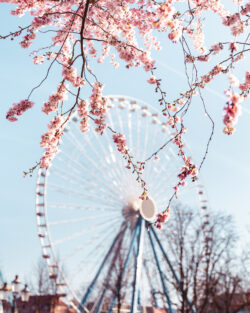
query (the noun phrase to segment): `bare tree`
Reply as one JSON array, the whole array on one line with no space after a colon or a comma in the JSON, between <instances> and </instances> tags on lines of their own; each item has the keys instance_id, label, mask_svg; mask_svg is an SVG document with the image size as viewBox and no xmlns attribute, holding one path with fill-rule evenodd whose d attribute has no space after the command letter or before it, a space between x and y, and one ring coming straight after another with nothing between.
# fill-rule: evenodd
<instances>
[{"instance_id":1,"label":"bare tree","mask_svg":"<svg viewBox=\"0 0 250 313\"><path fill-rule=\"evenodd\" d=\"M33 299L35 299L36 313L42 312L41 311L43 304L44 306L44 301L42 296L45 296L52 297L50 304L51 306L51 312L53 312L57 302L57 287L56 280L51 278L49 270L45 260L43 258L39 258L39 259L33 270L29 284L31 292L31 294L37 296Z\"/></svg>"},{"instance_id":2,"label":"bare tree","mask_svg":"<svg viewBox=\"0 0 250 313\"><path fill-rule=\"evenodd\" d=\"M239 305L242 307L248 305L245 273L240 271L249 259L249 255L245 255L244 261L240 256L237 256L236 249L237 237L231 216L220 214L212 213L205 223L206 231L204 229L204 221L200 214L191 209L177 207L172 215L168 228L163 235L167 235L166 246L173 267L179 278L179 283L174 279L170 270L166 272L165 278L172 284L178 295L177 311L183 313L191 312L193 307L197 313L218 312L233 313ZM236 303L236 299L239 304L237 307Z\"/></svg>"}]
</instances>

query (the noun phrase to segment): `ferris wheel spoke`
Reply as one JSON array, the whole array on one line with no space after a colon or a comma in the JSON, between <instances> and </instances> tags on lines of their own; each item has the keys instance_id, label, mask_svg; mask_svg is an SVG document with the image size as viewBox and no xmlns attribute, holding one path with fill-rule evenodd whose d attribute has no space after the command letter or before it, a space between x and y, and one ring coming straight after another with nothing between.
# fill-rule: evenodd
<instances>
[{"instance_id":1,"label":"ferris wheel spoke","mask_svg":"<svg viewBox=\"0 0 250 313\"><path fill-rule=\"evenodd\" d=\"M102 192L106 193L106 190L109 194L109 197L117 199L118 198L114 196L115 192L115 189L113 189L113 193L111 193L110 188L108 190L106 184L100 184L99 180L97 181L95 176L95 179L86 179L86 183L90 186L85 190L91 190L93 193L95 189L96 188L100 194ZM66 167L71 168L69 169L74 170L74 168L67 163L69 162L65 162L63 159L62 161ZM118 194L118 197L122 198L120 194ZM81 175L83 174L79 172L79 175ZM60 160L61 160L59 157L57 158ZM73 161L74 163L77 161ZM66 154L65 157L67 158ZM116 183L114 182L113 182L114 184ZM98 182L99 184L96 183ZM88 170L87 171L88 173ZM86 174L86 171L85 172ZM92 186L94 187L91 187Z\"/></svg>"},{"instance_id":2,"label":"ferris wheel spoke","mask_svg":"<svg viewBox=\"0 0 250 313\"><path fill-rule=\"evenodd\" d=\"M132 147L133 147L133 143L132 128L132 113L128 111L128 116L127 120L128 124L128 128L129 138L128 136L129 141L129 145Z\"/></svg>"},{"instance_id":3,"label":"ferris wheel spoke","mask_svg":"<svg viewBox=\"0 0 250 313\"><path fill-rule=\"evenodd\" d=\"M195 183L196 182L190 182L189 185L189 186L184 187L183 189L178 192L179 197L180 196L185 194L188 193L193 192L191 191L196 190L197 192L197 187ZM190 186L192 184L194 185Z\"/></svg>"},{"instance_id":4,"label":"ferris wheel spoke","mask_svg":"<svg viewBox=\"0 0 250 313\"><path fill-rule=\"evenodd\" d=\"M94 153L98 161L103 167L103 169L107 169L109 170L105 171L106 176L109 176L110 180L117 180L117 176L113 174L112 168L111 170L107 162L104 162L103 156L99 153L91 142L90 138L86 136L86 140L88 144L88 146ZM93 132L93 133L97 142L98 142L98 147L101 147L104 155L105 155L105 161L108 156L107 151L103 150L101 142L101 136L94 131ZM75 127L80 136L83 133L80 133L80 128L75 126Z\"/></svg>"},{"instance_id":5,"label":"ferris wheel spoke","mask_svg":"<svg viewBox=\"0 0 250 313\"><path fill-rule=\"evenodd\" d=\"M142 160L144 160L146 156L147 147L149 147L148 143L149 133L149 129L150 121L147 121L145 128L144 141L143 149L141 157ZM146 117L144 117L144 120L146 120Z\"/></svg>"},{"instance_id":6,"label":"ferris wheel spoke","mask_svg":"<svg viewBox=\"0 0 250 313\"><path fill-rule=\"evenodd\" d=\"M105 205L101 204L100 206L87 205L71 204L69 202L69 204L54 202L52 203L48 203L50 204L46 207L53 209L57 209L62 210L60 209L75 210L82 211L86 210L87 211L91 211L96 212L94 211L100 212L98 211L112 212L112 214L116 212L119 212L120 206L118 208L117 206ZM113 210L112 208L113 206Z\"/></svg>"},{"instance_id":7,"label":"ferris wheel spoke","mask_svg":"<svg viewBox=\"0 0 250 313\"><path fill-rule=\"evenodd\" d=\"M137 127L136 145L135 149L136 149L135 153L137 154L137 158L140 158L140 145L141 137L140 139L141 135L141 116L139 111L138 113L139 109L136 113L136 124L138 128Z\"/></svg>"},{"instance_id":8,"label":"ferris wheel spoke","mask_svg":"<svg viewBox=\"0 0 250 313\"><path fill-rule=\"evenodd\" d=\"M126 180L125 184L128 185L129 183L129 178L126 172L125 165L126 164L123 162L121 162L125 164L122 166L121 167L122 175L123 173L122 177L125 178L125 182ZM112 118L110 114L109 119L109 121L112 128L116 128L115 126ZM105 135L107 135L106 133L105 131ZM112 146L111 149L113 150Z\"/></svg>"},{"instance_id":9,"label":"ferris wheel spoke","mask_svg":"<svg viewBox=\"0 0 250 313\"><path fill-rule=\"evenodd\" d=\"M103 136L106 138L107 144L107 146L106 146L109 151L109 154L110 155L106 156L106 160L109 160L110 164L109 162L110 165L113 169L116 176L116 179L121 177L123 178L127 176L126 174L124 161L123 161L121 157L118 158L118 156L110 142L110 138L107 133L105 131ZM121 192L123 191L120 188ZM113 163L113 167L112 165Z\"/></svg>"},{"instance_id":10,"label":"ferris wheel spoke","mask_svg":"<svg viewBox=\"0 0 250 313\"><path fill-rule=\"evenodd\" d=\"M115 117L116 115L119 126L120 130L120 131L123 135L125 133L124 130L123 123L121 117L121 113L120 115L118 110L119 110L118 106L117 105L114 109L116 110L116 112Z\"/></svg>"},{"instance_id":11,"label":"ferris wheel spoke","mask_svg":"<svg viewBox=\"0 0 250 313\"><path fill-rule=\"evenodd\" d=\"M64 243L69 240L74 239L78 237L84 235L82 234L88 233L92 231L96 231L96 230L101 228L107 225L107 224L111 224L111 226L113 222L119 220L119 218L112 218L114 219L110 219L108 222L99 224L84 230L73 234L71 235L58 240L54 241L54 246Z\"/></svg>"},{"instance_id":12,"label":"ferris wheel spoke","mask_svg":"<svg viewBox=\"0 0 250 313\"><path fill-rule=\"evenodd\" d=\"M62 186L51 182L51 183L48 184L49 187L53 188L53 190L57 190L59 192L64 192L65 188L76 195L76 194L80 196L80 198L87 198L90 202L91 200L94 201L96 204L97 200L101 200L105 201L109 200L110 204L115 203L119 205L121 203L121 199L120 201L115 197L108 197L110 196L104 197L100 195L102 194L97 194L95 190L87 190L83 189L83 191L77 191L71 188L67 188L67 186ZM68 183L67 177L63 176L62 176L58 173L55 175L63 179ZM81 184L77 184L75 181L74 184L77 187L82 186ZM100 192L100 188L96 189Z\"/></svg>"},{"instance_id":13,"label":"ferris wheel spoke","mask_svg":"<svg viewBox=\"0 0 250 313\"><path fill-rule=\"evenodd\" d=\"M81 142L77 139L73 133L70 133L70 135L73 139L74 141L71 140L72 144L74 144L77 148L82 154L84 158L84 160L86 159L89 163L85 168L91 176L98 180L98 181L104 185L111 191L113 190L109 187L109 186L113 184L113 180L107 180L107 176L106 174L99 165L100 164L96 163L92 158L91 159L85 151L83 146ZM89 164L91 164L94 168L98 168L100 172L102 175L102 179L101 181L99 177L93 173L94 172L89 171ZM80 164L83 164L81 161ZM69 139L69 136L68 137ZM116 192L117 194L117 191Z\"/></svg>"},{"instance_id":14,"label":"ferris wheel spoke","mask_svg":"<svg viewBox=\"0 0 250 313\"><path fill-rule=\"evenodd\" d=\"M122 170L121 172L121 167L122 166L118 167L119 162L116 163L114 162L113 166L110 166L111 161L110 158L112 159L112 157L111 156L112 155L113 156L116 154L112 148L110 149L111 146L110 141L112 139L107 136L107 132L103 133L106 135L102 135L102 139L103 137L105 138L107 142L106 143L109 148L109 150L111 150L111 154L110 156L110 152L108 153L107 149L103 146L103 140L101 140L101 136L94 132L94 135L98 143L98 145L101 149L105 157L106 164L105 167L110 174L112 180L117 181L120 176L121 178ZM117 184L117 188L122 192L122 188L120 184ZM118 157L120 157L119 161L121 166L122 160L120 162L121 156ZM114 157L115 159L116 161L116 158Z\"/></svg>"},{"instance_id":15,"label":"ferris wheel spoke","mask_svg":"<svg viewBox=\"0 0 250 313\"><path fill-rule=\"evenodd\" d=\"M154 181L155 176L154 178L152 174L153 172L153 168L156 167L156 162L155 164L154 160L150 160L152 161L147 164L147 170L145 180L148 181L150 176L151 176L153 181ZM154 151L158 149L155 148L157 142L158 145L157 137L159 136L158 132L155 131L152 135L151 138L151 142L149 146L152 147L154 147L152 150Z\"/></svg>"},{"instance_id":16,"label":"ferris wheel spoke","mask_svg":"<svg viewBox=\"0 0 250 313\"><path fill-rule=\"evenodd\" d=\"M106 231L104 236L100 236L100 234L89 237L91 238L83 244L77 246L74 251L73 251L69 254L65 255L62 259L62 263L64 261L66 261L78 253L84 251L89 254L90 253L92 253L87 250L86 246L87 248L90 244L92 247L94 239L96 243L96 244L93 249L93 251L98 251L97 248L105 244L103 243L109 244L109 242L108 240L113 233L114 233L117 228L116 226L112 227L108 227L107 231ZM78 266L76 269L78 273L79 271ZM83 262L85 261L81 261L80 264ZM83 256L82 259L84 260Z\"/></svg>"},{"instance_id":17,"label":"ferris wheel spoke","mask_svg":"<svg viewBox=\"0 0 250 313\"><path fill-rule=\"evenodd\" d=\"M87 200L92 201L96 203L98 199L98 197L91 197L88 193L86 194L82 193L84 192L79 192L73 189L67 188L53 183L49 183L48 186L49 188L50 186L51 190L59 192L65 194L77 195L78 197L86 200L86 198L87 196ZM118 200L116 201L114 197L114 199L110 199L109 197L101 199L103 198L101 196L100 200L109 201L110 204L112 204L120 206L121 202Z\"/></svg>"},{"instance_id":18,"label":"ferris wheel spoke","mask_svg":"<svg viewBox=\"0 0 250 313\"><path fill-rule=\"evenodd\" d=\"M172 167L170 163L170 165L168 168L167 163L165 167L164 166L162 161L160 164L161 167L158 170L159 172L160 173L154 176L156 181L152 189L155 190L155 193L154 193L157 198L160 198L160 195L163 191L164 193L166 189L172 189L175 184L175 183L172 178L176 176L177 178L177 169ZM161 180L158 179L160 174L163 175L161 174L165 173L165 178L167 182L167 185L164 185Z\"/></svg>"},{"instance_id":19,"label":"ferris wheel spoke","mask_svg":"<svg viewBox=\"0 0 250 313\"><path fill-rule=\"evenodd\" d=\"M63 178L69 180L70 177L72 179L69 181L79 182L80 185L84 185L85 186L85 190L93 190L93 186L97 187L99 188L100 186L93 181L90 182L92 183L88 186L86 186L86 183L89 183L89 180L83 178L82 176L82 172L78 172L74 173L73 171L70 172L57 166L53 164L53 166L50 170L50 173L57 175L58 171L61 175L64 175ZM58 160L61 160L59 156Z\"/></svg>"},{"instance_id":20,"label":"ferris wheel spoke","mask_svg":"<svg viewBox=\"0 0 250 313\"><path fill-rule=\"evenodd\" d=\"M190 188L185 187L181 187L185 189L178 191L177 196L178 194L178 199L180 199L180 197L185 195L186 194L191 194L195 195L196 192L197 194L196 187L197 186L192 187L188 187ZM169 195L165 197L163 197L160 195L162 200L159 203L159 204L164 203L166 204L167 200L168 202L169 196Z\"/></svg>"},{"instance_id":21,"label":"ferris wheel spoke","mask_svg":"<svg viewBox=\"0 0 250 313\"><path fill-rule=\"evenodd\" d=\"M93 257L97 259L95 260L100 260L104 259L101 257L104 256L106 253L105 252L108 248L110 244L111 243L104 245L103 246L101 242L100 241L99 247L102 247L102 249L97 250L98 246L95 247L97 248L92 249L88 254L88 259L91 259ZM96 267L96 264L93 264L92 269L91 273L92 272L94 272L94 268ZM117 228L113 228L113 233L114 233L118 230ZM98 257L95 256L98 254ZM99 255L98 253L99 251Z\"/></svg>"},{"instance_id":22,"label":"ferris wheel spoke","mask_svg":"<svg viewBox=\"0 0 250 313\"><path fill-rule=\"evenodd\" d=\"M84 216L86 217L72 219L64 220L49 222L48 225L50 226L54 226L58 225L74 223L86 221L94 219L96 220L96 219L109 217L112 215L110 214L106 214L104 215L87 216Z\"/></svg>"},{"instance_id":23,"label":"ferris wheel spoke","mask_svg":"<svg viewBox=\"0 0 250 313\"><path fill-rule=\"evenodd\" d=\"M96 181L94 182L99 182L109 193L110 195L114 195L114 193L118 194L118 192L115 187L115 189L111 189L110 185L112 184L115 186L117 185L111 180L112 181L107 181L106 176L102 177L102 179L100 179L100 175L96 175L92 170L91 172L89 165L84 165L84 163L80 162L78 162L75 158L73 159L70 158L66 153L62 152L67 159L71 162L75 164L76 166L81 168L82 170L83 168L83 173L86 174L86 173ZM93 165L93 161L91 159L90 163ZM96 163L95 168L98 168L98 166ZM67 162L63 162L65 163L66 166L67 164ZM89 160L89 157L86 158ZM92 182L90 181L89 181L90 183Z\"/></svg>"}]
</instances>

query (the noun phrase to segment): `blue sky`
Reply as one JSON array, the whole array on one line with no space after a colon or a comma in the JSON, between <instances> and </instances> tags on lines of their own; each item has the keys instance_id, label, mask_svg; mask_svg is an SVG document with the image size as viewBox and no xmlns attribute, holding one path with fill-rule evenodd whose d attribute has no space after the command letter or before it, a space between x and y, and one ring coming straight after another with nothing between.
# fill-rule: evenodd
<instances>
[{"instance_id":1,"label":"blue sky","mask_svg":"<svg viewBox=\"0 0 250 313\"><path fill-rule=\"evenodd\" d=\"M11 123L5 120L5 114L11 104L25 98L32 87L38 83L46 71L46 66L35 66L28 55L30 51L21 49L17 41L4 40L0 42L1 55L0 62L1 100L0 113L1 171L0 194L0 268L9 282L17 272L23 280L30 274L39 257L41 251L37 234L35 216L35 193L36 173L30 178L23 178L23 172L35 164L40 158L42 151L39 145L41 134L46 131L47 117L41 113L41 105L56 88L57 81L57 70L53 72L46 83L34 95L32 99L35 103L34 108L22 116L19 122ZM209 154L202 170L201 176L207 191L210 205L213 209L233 214L242 242L246 242L247 230L249 223L250 199L249 195L250 177L250 147L249 142L250 128L249 99L243 103L243 113L239 120L235 134L229 137L222 133L222 117L225 100L223 90L228 87L228 82L222 77L213 82L204 93L208 110L216 122L215 135L210 147ZM105 83L105 94L122 94L138 98L157 106L157 98L152 87L145 82L150 77L144 73L142 69L130 70L124 69L122 65L116 70L107 65L94 66L100 80ZM165 36L161 35L163 46L162 52L154 53L158 67L158 76L163 78L163 85L170 97L174 98L179 93L175 90L185 89L181 56L178 47L169 42ZM209 122L202 111L200 101L195 99L187 119L187 124L190 129L186 137L195 159L200 161L205 149L207 139L210 133ZM14 30L16 25L27 24L8 14L9 6L1 3L0 18L0 24L1 34L6 34L10 30ZM249 62L245 61L240 64L240 80L244 77L244 70ZM213 30L208 29L208 43L213 39ZM226 30L220 34L221 38L227 36Z\"/></svg>"}]
</instances>

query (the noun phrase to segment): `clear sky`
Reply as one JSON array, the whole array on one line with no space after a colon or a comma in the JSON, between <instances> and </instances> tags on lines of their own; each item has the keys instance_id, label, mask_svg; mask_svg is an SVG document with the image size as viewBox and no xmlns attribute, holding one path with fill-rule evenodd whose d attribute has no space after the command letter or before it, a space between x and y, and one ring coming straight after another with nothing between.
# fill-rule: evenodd
<instances>
[{"instance_id":1,"label":"clear sky","mask_svg":"<svg viewBox=\"0 0 250 313\"><path fill-rule=\"evenodd\" d=\"M39 145L41 134L46 131L47 117L40 113L42 103L56 87L57 77L56 69L42 88L35 93L32 99L36 104L33 109L22 116L19 122L11 123L5 120L5 114L11 104L25 98L32 87L38 83L46 71L46 66L35 66L28 55L30 51L21 49L17 41L1 40L0 45L1 52L0 65L1 96L0 117L1 166L0 199L0 268L9 282L17 272L23 280L30 274L39 257L41 251L37 235L35 213L35 195L36 173L30 178L23 178L23 172L35 164L40 158L42 151ZM235 134L229 137L222 133L222 121L223 107L226 102L223 91L229 84L223 76L212 83L204 93L208 110L214 118L216 125L214 138L201 174L202 180L207 190L210 206L215 210L219 210L234 216L242 242L246 242L246 229L249 225L250 199L249 195L250 187L250 147L249 143L250 127L250 113L249 100L243 103L243 113L239 120ZM131 70L124 69L122 65L116 70L107 65L93 66L99 74L99 80L105 83L105 94L122 94L138 98L157 106L157 98L152 87L145 82L149 78L141 69ZM166 37L161 36L163 47L162 51L153 55L157 58L158 76L163 78L163 85L171 99L178 95L178 91L185 90L186 85L183 76L183 67L178 47L169 42ZM187 123L190 130L186 137L196 160L200 161L205 149L210 130L208 121L201 109L201 104L197 98L193 104L188 117ZM16 25L27 24L8 14L10 6L1 3L0 14L0 23L1 35L15 30ZM244 79L244 71L250 62L246 60L240 64L240 79ZM208 45L211 40L216 26L216 22L213 28L208 30ZM220 34L221 40L227 35L226 31Z\"/></svg>"}]
</instances>

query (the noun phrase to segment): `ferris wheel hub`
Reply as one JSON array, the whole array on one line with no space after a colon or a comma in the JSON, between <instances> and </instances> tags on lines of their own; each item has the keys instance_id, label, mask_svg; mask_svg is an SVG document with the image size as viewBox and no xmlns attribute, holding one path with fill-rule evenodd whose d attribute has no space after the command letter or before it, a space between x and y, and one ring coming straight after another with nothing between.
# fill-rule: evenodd
<instances>
[{"instance_id":1,"label":"ferris wheel hub","mask_svg":"<svg viewBox=\"0 0 250 313\"><path fill-rule=\"evenodd\" d=\"M154 199L148 198L150 199L146 199L141 202L140 213L141 216L147 221L152 221L156 216L156 206L153 200Z\"/></svg>"},{"instance_id":2,"label":"ferris wheel hub","mask_svg":"<svg viewBox=\"0 0 250 313\"><path fill-rule=\"evenodd\" d=\"M138 197L134 195L131 195L127 197L125 206L123 207L122 211L123 217L124 215L125 220L131 224L132 227L132 229L135 224L139 215L139 213L141 205L142 200L138 198Z\"/></svg>"},{"instance_id":3,"label":"ferris wheel hub","mask_svg":"<svg viewBox=\"0 0 250 313\"><path fill-rule=\"evenodd\" d=\"M134 195L130 195L127 199L126 204L123 208L122 212L124 217L129 223L134 224L135 220L139 217L139 214L144 220L148 221L152 221L156 216L156 209L155 202L150 198L146 200L142 200L138 197Z\"/></svg>"}]
</instances>

